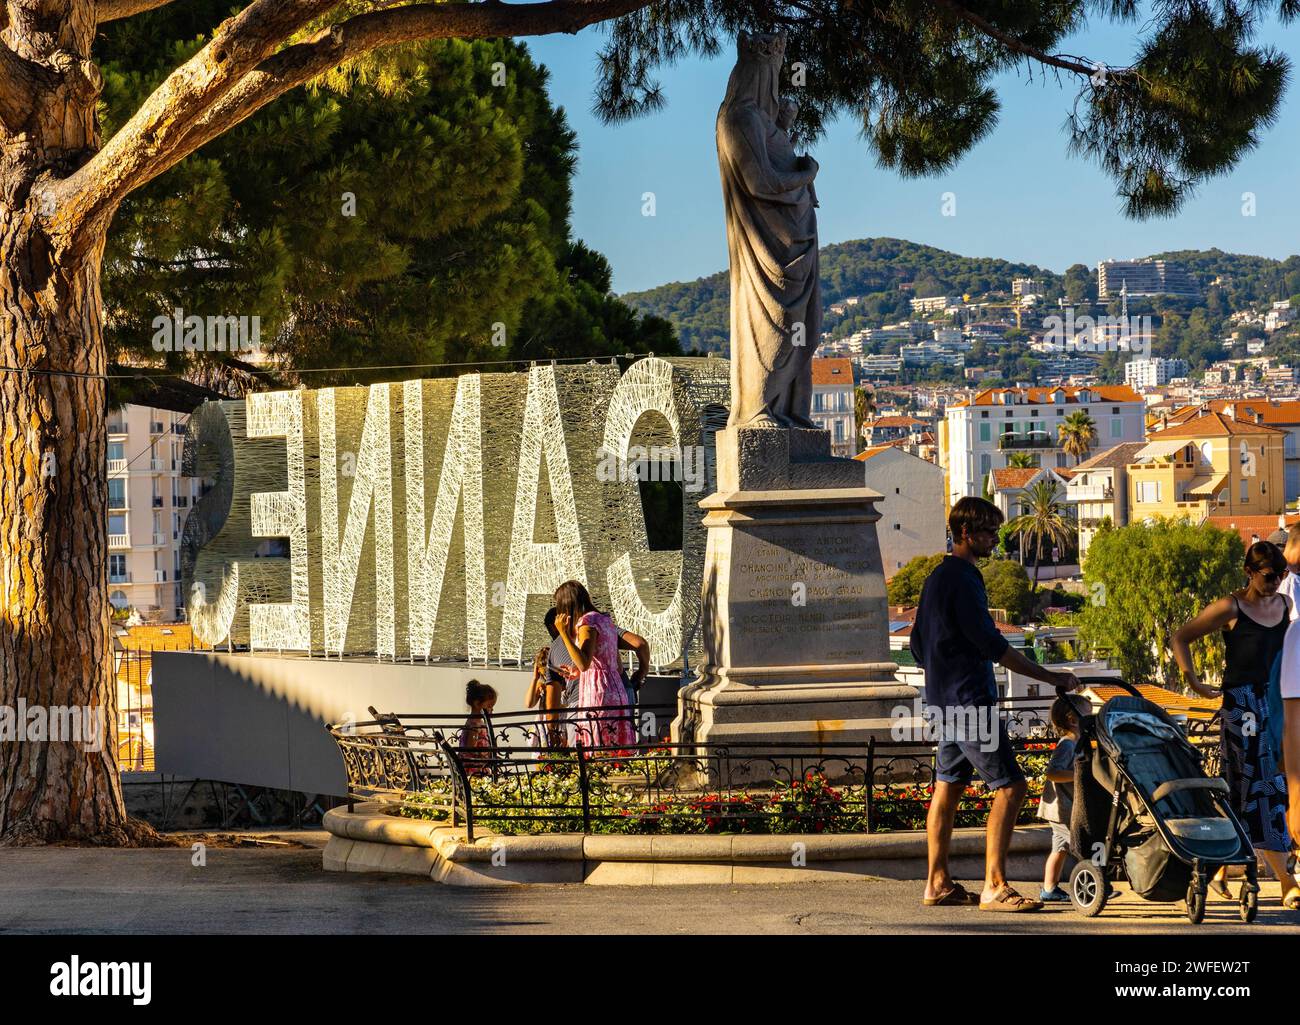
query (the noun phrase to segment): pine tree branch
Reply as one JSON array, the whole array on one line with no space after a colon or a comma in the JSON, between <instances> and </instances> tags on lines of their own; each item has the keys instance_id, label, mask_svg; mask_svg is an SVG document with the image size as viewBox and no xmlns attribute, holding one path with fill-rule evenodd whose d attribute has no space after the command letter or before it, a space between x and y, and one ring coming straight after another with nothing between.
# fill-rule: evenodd
<instances>
[{"instance_id":1,"label":"pine tree branch","mask_svg":"<svg viewBox=\"0 0 1300 1025\"><path fill-rule=\"evenodd\" d=\"M312 80L341 63L387 45L436 38L474 39L568 33L645 8L654 0L559 0L514 4L490 0L486 2L417 4L368 12L320 32L307 41L273 52L305 25L337 5L337 0L258 0L218 29L212 41L167 79L96 156L57 187L59 219L55 225L74 252L88 245L124 197L292 88Z\"/></svg>"},{"instance_id":2,"label":"pine tree branch","mask_svg":"<svg viewBox=\"0 0 1300 1025\"><path fill-rule=\"evenodd\" d=\"M98 0L95 7L95 11L98 23L103 24L108 22L127 18L168 5L175 0Z\"/></svg>"},{"instance_id":3,"label":"pine tree branch","mask_svg":"<svg viewBox=\"0 0 1300 1025\"><path fill-rule=\"evenodd\" d=\"M337 5L338 0L256 0L216 29L211 41L188 61L170 74L129 120L83 167L51 189L58 211L50 226L70 256L87 252L124 197L156 175L153 170L198 119L264 59L298 31Z\"/></svg>"},{"instance_id":4,"label":"pine tree branch","mask_svg":"<svg viewBox=\"0 0 1300 1025\"><path fill-rule=\"evenodd\" d=\"M1044 65L1077 74L1091 76L1101 69L1101 65L1091 65L1076 58L1061 54L1049 54L1024 42L1015 36L1000 29L980 15L963 7L954 0L931 0L938 7L944 9L990 38L1014 52L1030 58Z\"/></svg>"}]
</instances>

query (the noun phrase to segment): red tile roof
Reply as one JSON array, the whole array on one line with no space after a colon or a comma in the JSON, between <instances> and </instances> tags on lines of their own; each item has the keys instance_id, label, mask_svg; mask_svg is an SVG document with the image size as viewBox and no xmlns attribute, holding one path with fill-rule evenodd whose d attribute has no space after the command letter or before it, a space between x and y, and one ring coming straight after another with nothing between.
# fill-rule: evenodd
<instances>
[{"instance_id":1,"label":"red tile roof","mask_svg":"<svg viewBox=\"0 0 1300 1025\"><path fill-rule=\"evenodd\" d=\"M1145 446L1146 442L1127 442L1121 443L1103 451L1076 465L1072 472L1076 473L1092 469L1125 466L1132 462L1136 452Z\"/></svg>"},{"instance_id":2,"label":"red tile roof","mask_svg":"<svg viewBox=\"0 0 1300 1025\"><path fill-rule=\"evenodd\" d=\"M873 428L878 427L900 427L923 426L925 422L907 415L886 415L866 422L865 426Z\"/></svg>"},{"instance_id":3,"label":"red tile roof","mask_svg":"<svg viewBox=\"0 0 1300 1025\"><path fill-rule=\"evenodd\" d=\"M1261 540L1267 540L1270 535L1280 529L1287 530L1294 524L1300 521L1300 517L1292 517L1285 520L1285 526L1279 525L1279 520L1285 518L1276 515L1230 515L1210 516L1205 519L1205 524L1224 530L1236 530L1245 545L1250 545L1252 536L1256 536Z\"/></svg>"},{"instance_id":4,"label":"red tile roof","mask_svg":"<svg viewBox=\"0 0 1300 1025\"><path fill-rule=\"evenodd\" d=\"M1030 481L1042 471L1041 467L1014 468L1013 467L993 469L994 490L1017 490L1022 489L1028 485Z\"/></svg>"},{"instance_id":5,"label":"red tile roof","mask_svg":"<svg viewBox=\"0 0 1300 1025\"><path fill-rule=\"evenodd\" d=\"M853 365L850 358L813 358L812 363L813 386L822 386L841 385L851 388L853 384Z\"/></svg>"},{"instance_id":6,"label":"red tile roof","mask_svg":"<svg viewBox=\"0 0 1300 1025\"><path fill-rule=\"evenodd\" d=\"M1148 436L1148 441L1172 440L1182 438L1195 439L1197 438L1268 434L1283 434L1287 432L1263 424L1245 423L1235 420L1221 412L1211 411L1202 416L1187 419L1180 423L1163 430L1150 432Z\"/></svg>"},{"instance_id":7,"label":"red tile roof","mask_svg":"<svg viewBox=\"0 0 1300 1025\"><path fill-rule=\"evenodd\" d=\"M1050 404L1053 400L1053 392L1064 391L1066 404L1079 404L1078 392L1085 389L1081 386L1056 386L1023 388L1007 387L990 388L979 392L970 400L952 404L947 408L960 408L973 405L984 406L1001 404L996 397L1004 393L1014 393L1024 395L1028 404ZM1086 387L1087 391L1097 394L1097 401L1114 402L1142 402L1141 397L1128 385L1097 385Z\"/></svg>"},{"instance_id":8,"label":"red tile roof","mask_svg":"<svg viewBox=\"0 0 1300 1025\"><path fill-rule=\"evenodd\" d=\"M1194 695L1187 695L1159 686L1147 684L1136 684L1135 687L1145 699L1168 711L1186 715L1191 719L1206 720L1211 719L1221 700L1204 698ZM1086 686L1084 690L1090 692L1103 703L1114 697L1127 695L1127 691L1119 687L1096 684Z\"/></svg>"},{"instance_id":9,"label":"red tile roof","mask_svg":"<svg viewBox=\"0 0 1300 1025\"><path fill-rule=\"evenodd\" d=\"M884 444L869 447L856 455L853 458L859 461L865 461L891 448L896 447L894 444Z\"/></svg>"},{"instance_id":10,"label":"red tile roof","mask_svg":"<svg viewBox=\"0 0 1300 1025\"><path fill-rule=\"evenodd\" d=\"M1269 425L1300 425L1300 400L1282 401L1260 400L1243 400L1236 403L1234 411L1238 419L1248 423L1255 423L1254 415L1258 414L1262 423Z\"/></svg>"}]
</instances>

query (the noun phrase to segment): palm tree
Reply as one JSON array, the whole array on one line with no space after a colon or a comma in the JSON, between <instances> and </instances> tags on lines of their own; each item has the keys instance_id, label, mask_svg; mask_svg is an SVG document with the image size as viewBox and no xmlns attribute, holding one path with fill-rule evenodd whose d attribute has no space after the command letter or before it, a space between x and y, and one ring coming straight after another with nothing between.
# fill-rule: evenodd
<instances>
[{"instance_id":1,"label":"palm tree","mask_svg":"<svg viewBox=\"0 0 1300 1025\"><path fill-rule=\"evenodd\" d=\"M1009 522L1008 527L1011 533L1028 539L1035 552L1035 570L1033 578L1033 589L1037 591L1039 584L1039 570L1045 545L1066 548L1072 540L1073 529L1064 512L1064 506L1055 480L1045 478L1035 483L1024 492L1021 502L1026 511Z\"/></svg>"},{"instance_id":2,"label":"palm tree","mask_svg":"<svg viewBox=\"0 0 1300 1025\"><path fill-rule=\"evenodd\" d=\"M1085 459L1097 438L1095 421L1084 411L1076 411L1066 415L1058 426L1058 438L1065 453L1074 456L1077 464Z\"/></svg>"},{"instance_id":3,"label":"palm tree","mask_svg":"<svg viewBox=\"0 0 1300 1025\"><path fill-rule=\"evenodd\" d=\"M1036 465L1034 461L1034 457L1030 452L1013 452L1007 458L1007 468L1034 468Z\"/></svg>"},{"instance_id":4,"label":"palm tree","mask_svg":"<svg viewBox=\"0 0 1300 1025\"><path fill-rule=\"evenodd\" d=\"M877 408L873 391L864 386L858 386L854 392L854 412L857 435L860 440L863 436L863 429L867 420L875 414Z\"/></svg>"}]
</instances>

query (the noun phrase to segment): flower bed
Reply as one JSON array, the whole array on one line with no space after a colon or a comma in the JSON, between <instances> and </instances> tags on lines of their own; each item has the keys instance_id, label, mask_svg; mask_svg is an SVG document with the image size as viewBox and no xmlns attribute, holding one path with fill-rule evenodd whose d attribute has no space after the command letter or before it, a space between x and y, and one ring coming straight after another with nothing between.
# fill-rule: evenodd
<instances>
[{"instance_id":1,"label":"flower bed","mask_svg":"<svg viewBox=\"0 0 1300 1025\"><path fill-rule=\"evenodd\" d=\"M510 771L469 776L475 824L505 835L585 832L608 834L828 833L879 832L923 829L932 786L915 783L874 784L868 799L866 783L831 782L823 772L810 770L799 779L713 792L673 791L652 782L667 765L661 753L652 751L594 760L585 765L587 804L585 814L580 772L572 756L561 752L545 755L529 766L511 765ZM440 780L402 799L400 815L445 822L451 795L451 782ZM1020 761L1029 779L1029 795L1019 819L1024 824L1035 820L1051 744L1027 744ZM965 827L985 824L993 797L981 783L965 787L958 808L956 825Z\"/></svg>"}]
</instances>

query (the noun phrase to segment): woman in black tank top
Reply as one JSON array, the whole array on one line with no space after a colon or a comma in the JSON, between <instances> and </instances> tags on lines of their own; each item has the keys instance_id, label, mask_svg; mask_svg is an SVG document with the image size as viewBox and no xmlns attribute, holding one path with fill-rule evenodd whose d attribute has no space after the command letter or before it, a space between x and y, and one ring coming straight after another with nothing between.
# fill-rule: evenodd
<instances>
[{"instance_id":1,"label":"woman in black tank top","mask_svg":"<svg viewBox=\"0 0 1300 1025\"><path fill-rule=\"evenodd\" d=\"M1300 885L1285 869L1291 842L1286 823L1287 798L1285 777L1280 766L1280 753L1270 739L1270 705L1267 696L1270 678L1276 672L1291 614L1289 600L1277 590L1287 566L1278 548L1267 542L1257 542L1248 549L1244 566L1248 580L1246 587L1211 604L1175 634L1172 648L1189 688L1205 698L1221 697L1221 758L1223 775L1230 788L1230 802L1253 844L1282 884L1283 904L1290 909L1300 908ZM1226 655L1221 689L1204 685L1195 670L1190 651L1190 642L1222 629ZM1226 885L1219 877L1214 888L1227 897Z\"/></svg>"}]
</instances>

